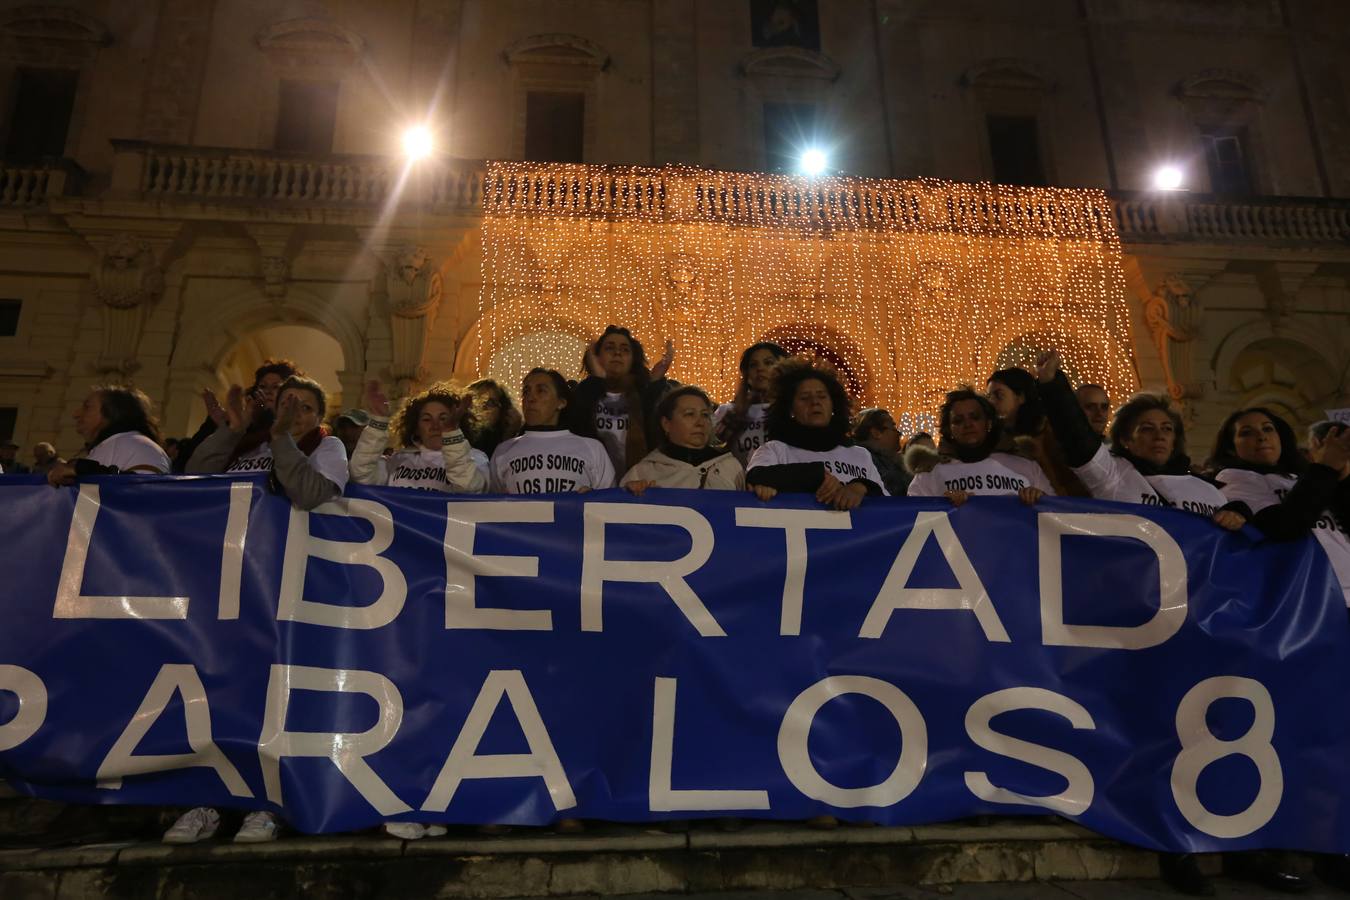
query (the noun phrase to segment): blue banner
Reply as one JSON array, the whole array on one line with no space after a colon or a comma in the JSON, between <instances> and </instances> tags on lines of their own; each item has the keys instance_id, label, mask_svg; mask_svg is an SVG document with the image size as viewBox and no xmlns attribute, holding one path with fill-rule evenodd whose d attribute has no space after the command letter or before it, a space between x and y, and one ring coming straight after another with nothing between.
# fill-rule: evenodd
<instances>
[{"instance_id":1,"label":"blue banner","mask_svg":"<svg viewBox=\"0 0 1350 900\"><path fill-rule=\"evenodd\" d=\"M1190 513L1105 502L976 498L954 510L945 500L869 499L851 514L825 511L805 495L762 503L747 493L652 490L640 500L620 491L533 497L471 497L353 486L344 498L307 514L268 492L263 479L115 477L55 490L31 478L1 479L0 776L23 793L75 802L270 807L303 832L352 830L385 821L540 824L566 817L634 821L726 815L797 820L825 813L887 824L919 824L979 814L1062 814L1113 838L1169 851L1278 847L1350 852L1345 800L1350 779L1350 638L1344 601L1317 542L1263 543L1253 531L1231 534Z\"/></svg>"}]
</instances>

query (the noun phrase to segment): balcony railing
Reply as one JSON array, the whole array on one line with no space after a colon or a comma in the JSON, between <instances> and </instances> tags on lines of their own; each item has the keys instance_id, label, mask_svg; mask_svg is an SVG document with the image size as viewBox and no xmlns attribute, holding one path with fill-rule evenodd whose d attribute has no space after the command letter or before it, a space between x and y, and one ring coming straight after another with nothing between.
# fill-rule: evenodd
<instances>
[{"instance_id":1,"label":"balcony railing","mask_svg":"<svg viewBox=\"0 0 1350 900\"><path fill-rule=\"evenodd\" d=\"M307 157L276 153L214 148L159 146L133 141L115 141L113 191L146 199L278 205L333 205L373 208L387 203L398 188L400 201L422 206L475 210L481 206L482 166L474 163L425 163L405 173L401 163L386 157L352 156Z\"/></svg>"},{"instance_id":2,"label":"balcony railing","mask_svg":"<svg viewBox=\"0 0 1350 900\"><path fill-rule=\"evenodd\" d=\"M41 205L51 197L63 196L78 187L79 167L69 160L54 159L28 165L0 164L0 208L25 208Z\"/></svg>"},{"instance_id":3,"label":"balcony railing","mask_svg":"<svg viewBox=\"0 0 1350 900\"><path fill-rule=\"evenodd\" d=\"M1263 197L1246 199L1220 198L1208 195L1172 194L1138 194L1121 192L1113 195L1117 227L1123 243L1179 242L1242 243L1306 243L1311 244L1350 243L1350 202L1312 198Z\"/></svg>"},{"instance_id":4,"label":"balcony railing","mask_svg":"<svg viewBox=\"0 0 1350 900\"><path fill-rule=\"evenodd\" d=\"M308 157L263 151L153 145L137 141L116 141L110 193L120 198L251 206L381 208L392 202L440 211L500 216L563 217L678 223L694 222L824 231L847 228L1102 240L1118 236L1123 243L1350 244L1350 201L1273 197L1234 199L1208 195L1054 190L919 180L845 178L807 179L672 166L659 168L453 161L423 164L406 173L401 160L371 156ZM0 208L27 208L76 192L79 172L68 161L54 161L36 166L0 166Z\"/></svg>"}]
</instances>

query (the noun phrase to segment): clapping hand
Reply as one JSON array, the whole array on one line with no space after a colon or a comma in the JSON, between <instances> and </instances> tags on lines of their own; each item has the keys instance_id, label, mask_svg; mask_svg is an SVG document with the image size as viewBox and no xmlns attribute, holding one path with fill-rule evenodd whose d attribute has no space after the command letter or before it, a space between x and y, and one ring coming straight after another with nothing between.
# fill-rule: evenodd
<instances>
[{"instance_id":1,"label":"clapping hand","mask_svg":"<svg viewBox=\"0 0 1350 900\"><path fill-rule=\"evenodd\" d=\"M672 340L667 339L665 343L664 354L650 370L650 375L653 380L659 380L665 376L674 360L675 352L675 348Z\"/></svg>"},{"instance_id":2,"label":"clapping hand","mask_svg":"<svg viewBox=\"0 0 1350 900\"><path fill-rule=\"evenodd\" d=\"M221 405L214 391L210 389L204 389L201 394L208 416L218 428L226 426L228 422L228 417L226 411Z\"/></svg>"},{"instance_id":3,"label":"clapping hand","mask_svg":"<svg viewBox=\"0 0 1350 900\"><path fill-rule=\"evenodd\" d=\"M1044 383L1049 383L1053 381L1061 366L1061 358L1057 351L1052 350L1039 354L1036 364L1036 375L1039 382Z\"/></svg>"},{"instance_id":4,"label":"clapping hand","mask_svg":"<svg viewBox=\"0 0 1350 900\"><path fill-rule=\"evenodd\" d=\"M255 402L251 394L246 396L242 387L238 385L232 385L227 393L225 406L223 411L226 417L226 423L230 430L237 432L245 431L252 417Z\"/></svg>"},{"instance_id":5,"label":"clapping hand","mask_svg":"<svg viewBox=\"0 0 1350 900\"><path fill-rule=\"evenodd\" d=\"M278 401L275 418L271 427L271 434L274 438L289 434L296 420L300 399L294 391L288 393Z\"/></svg>"},{"instance_id":6,"label":"clapping hand","mask_svg":"<svg viewBox=\"0 0 1350 900\"><path fill-rule=\"evenodd\" d=\"M366 383L364 401L367 410L376 416L385 417L389 416L389 402L380 382L376 380L371 380Z\"/></svg>"}]
</instances>

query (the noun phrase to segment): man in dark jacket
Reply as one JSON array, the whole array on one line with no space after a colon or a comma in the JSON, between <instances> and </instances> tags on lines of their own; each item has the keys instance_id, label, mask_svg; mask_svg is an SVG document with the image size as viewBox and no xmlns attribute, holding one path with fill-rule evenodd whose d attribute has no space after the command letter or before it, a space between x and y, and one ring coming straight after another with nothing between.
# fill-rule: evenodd
<instances>
[{"instance_id":1,"label":"man in dark jacket","mask_svg":"<svg viewBox=\"0 0 1350 900\"><path fill-rule=\"evenodd\" d=\"M872 408L861 411L854 421L852 436L855 443L868 449L888 493L892 496L906 496L911 477L903 466L899 455L900 447L900 433L890 412L879 408Z\"/></svg>"}]
</instances>

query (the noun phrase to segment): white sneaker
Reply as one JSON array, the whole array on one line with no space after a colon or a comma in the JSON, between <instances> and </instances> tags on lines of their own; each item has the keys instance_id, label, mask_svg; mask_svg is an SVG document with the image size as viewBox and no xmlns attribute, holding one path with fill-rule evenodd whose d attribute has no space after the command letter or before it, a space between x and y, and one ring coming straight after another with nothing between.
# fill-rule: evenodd
<instances>
[{"instance_id":1,"label":"white sneaker","mask_svg":"<svg viewBox=\"0 0 1350 900\"><path fill-rule=\"evenodd\" d=\"M191 844L208 839L214 836L220 825L220 815L214 808L199 807L182 814L164 834L161 841L167 844Z\"/></svg>"},{"instance_id":2,"label":"white sneaker","mask_svg":"<svg viewBox=\"0 0 1350 900\"><path fill-rule=\"evenodd\" d=\"M427 835L427 828L420 823L412 822L390 822L384 824L384 831L389 835L404 840L419 840Z\"/></svg>"},{"instance_id":3,"label":"white sneaker","mask_svg":"<svg viewBox=\"0 0 1350 900\"><path fill-rule=\"evenodd\" d=\"M235 843L260 843L269 842L277 839L279 832L280 826L275 814L268 811L256 811L248 814L245 818L241 827L233 839Z\"/></svg>"}]
</instances>

